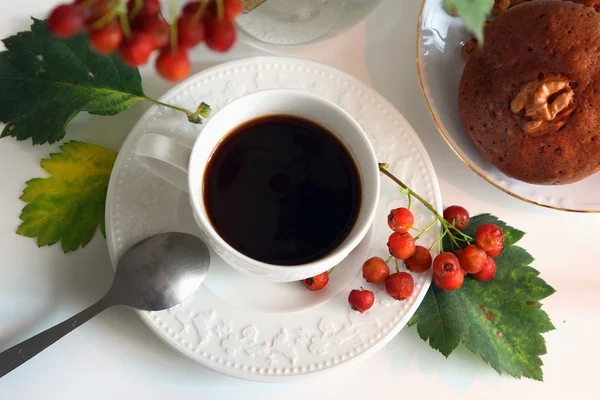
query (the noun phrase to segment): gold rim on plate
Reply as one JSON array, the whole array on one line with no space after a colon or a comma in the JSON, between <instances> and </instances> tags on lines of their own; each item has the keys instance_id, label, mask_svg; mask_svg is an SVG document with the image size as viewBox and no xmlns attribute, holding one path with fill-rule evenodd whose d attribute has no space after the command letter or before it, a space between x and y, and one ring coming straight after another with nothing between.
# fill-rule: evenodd
<instances>
[{"instance_id":1,"label":"gold rim on plate","mask_svg":"<svg viewBox=\"0 0 600 400\"><path fill-rule=\"evenodd\" d=\"M494 182L487 177L461 155L457 148L455 148L442 128L437 119L431 107L429 100L425 91L424 83L421 74L419 59L420 54L419 49L419 36L424 8L427 0L423 0L419 13L416 30L416 66L419 83L424 99L431 118L436 128L448 145L458 157L465 164L474 172L483 179L505 193L513 197L528 203L547 208L556 210L581 213L600 213L600 209L593 209L589 210L564 208L541 203L537 202L514 193Z\"/></svg>"}]
</instances>

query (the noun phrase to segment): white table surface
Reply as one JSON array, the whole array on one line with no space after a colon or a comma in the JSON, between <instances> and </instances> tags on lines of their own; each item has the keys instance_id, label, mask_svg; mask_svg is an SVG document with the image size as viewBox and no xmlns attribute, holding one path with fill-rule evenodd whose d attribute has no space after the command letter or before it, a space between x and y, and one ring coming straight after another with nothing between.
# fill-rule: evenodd
<instances>
[{"instance_id":1,"label":"white table surface","mask_svg":"<svg viewBox=\"0 0 600 400\"><path fill-rule=\"evenodd\" d=\"M460 203L474 214L490 212L528 233L521 243L536 259L534 266L541 271L541 276L558 291L543 303L557 329L545 335L549 353L543 357L545 382L500 376L462 346L446 360L419 338L415 328L405 328L390 344L371 358L347 368L305 380L282 384L261 384L233 379L205 369L175 352L153 335L132 310L116 308L103 313L4 378L0 379L0 399L170 399L332 399L389 398L500 399L545 398L598 399L597 366L600 359L598 336L600 329L600 246L598 242L600 215L566 213L545 209L516 200L483 181L458 159L440 136L430 119L420 91L415 68L415 27L421 1L386 0L365 23L328 42L292 51L288 54L329 64L357 76L387 97L413 125L429 152L438 175L445 205ZM85 249L66 255L56 246L38 249L34 241L15 234L23 204L18 198L29 178L44 176L38 160L58 148L57 144L32 147L30 142L18 142L10 138L0 140L0 255L0 351L88 307L106 291L113 277L105 242L99 233ZM117 150L146 105L138 105L116 117L77 117L69 127L67 138L92 142ZM27 28L30 16L44 17L57 0L2 0L0 7L0 38ZM194 52L194 72L222 60L262 54L249 46L239 45L222 59L203 50ZM149 68L142 70L146 94L157 97L171 85L157 79Z\"/></svg>"}]
</instances>

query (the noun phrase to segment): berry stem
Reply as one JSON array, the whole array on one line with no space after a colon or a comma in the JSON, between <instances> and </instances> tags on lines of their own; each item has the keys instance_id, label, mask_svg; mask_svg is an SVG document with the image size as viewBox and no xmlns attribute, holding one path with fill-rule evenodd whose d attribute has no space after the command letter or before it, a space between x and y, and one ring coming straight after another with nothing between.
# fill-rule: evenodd
<instances>
[{"instance_id":1,"label":"berry stem","mask_svg":"<svg viewBox=\"0 0 600 400\"><path fill-rule=\"evenodd\" d=\"M145 97L144 100L148 101L154 104L166 107L174 110L179 111L185 113L189 118L191 115L195 115L195 113L191 111L181 107L176 106L161 102L157 100L151 98Z\"/></svg>"},{"instance_id":2,"label":"berry stem","mask_svg":"<svg viewBox=\"0 0 600 400\"><path fill-rule=\"evenodd\" d=\"M98 1L99 0L87 0L77 5L81 8L86 8L92 5Z\"/></svg>"},{"instance_id":3,"label":"berry stem","mask_svg":"<svg viewBox=\"0 0 600 400\"><path fill-rule=\"evenodd\" d=\"M395 260L395 266L396 272L400 272L399 267L399 263L397 257Z\"/></svg>"},{"instance_id":4,"label":"berry stem","mask_svg":"<svg viewBox=\"0 0 600 400\"><path fill-rule=\"evenodd\" d=\"M391 260L393 256L390 254L388 258L386 259L385 263L388 264Z\"/></svg>"},{"instance_id":5,"label":"berry stem","mask_svg":"<svg viewBox=\"0 0 600 400\"><path fill-rule=\"evenodd\" d=\"M132 34L127 16L126 14L119 14L120 22L124 37L128 39L131 38Z\"/></svg>"},{"instance_id":6,"label":"berry stem","mask_svg":"<svg viewBox=\"0 0 600 400\"><path fill-rule=\"evenodd\" d=\"M434 244L430 248L432 248L448 233L453 243L460 247L456 241L456 235L460 235L465 243L473 243L473 238L454 228L454 224L449 224L435 209L432 205L415 192L390 172L388 170L388 164L384 163L379 163L379 170L402 188L405 193L409 196L409 204L410 202L410 196L412 196L425 206L430 211L431 211L436 218L436 220L440 222L442 229L442 234ZM432 225L425 230L426 232ZM420 237L423 233L416 237ZM452 228L452 233L449 229Z\"/></svg>"},{"instance_id":7,"label":"berry stem","mask_svg":"<svg viewBox=\"0 0 600 400\"><path fill-rule=\"evenodd\" d=\"M429 248L429 250L430 250L438 244L443 238L446 234L446 231L444 231L440 236Z\"/></svg>"},{"instance_id":8,"label":"berry stem","mask_svg":"<svg viewBox=\"0 0 600 400\"><path fill-rule=\"evenodd\" d=\"M328 272L328 274L330 274L334 271L335 267L332 267Z\"/></svg>"},{"instance_id":9,"label":"berry stem","mask_svg":"<svg viewBox=\"0 0 600 400\"><path fill-rule=\"evenodd\" d=\"M192 16L192 20L197 21L201 19L205 12L210 2L207 0L201 0L198 8L194 15Z\"/></svg>"},{"instance_id":10,"label":"berry stem","mask_svg":"<svg viewBox=\"0 0 600 400\"><path fill-rule=\"evenodd\" d=\"M143 0L135 0L134 8L132 10L129 16L129 19L132 20L137 16L143 7Z\"/></svg>"},{"instance_id":11,"label":"berry stem","mask_svg":"<svg viewBox=\"0 0 600 400\"><path fill-rule=\"evenodd\" d=\"M94 22L89 26L90 30L94 30L100 28L104 26L110 22L115 18L116 18L118 13L117 13L116 9L113 8L112 10ZM123 25L122 22L121 25Z\"/></svg>"},{"instance_id":12,"label":"berry stem","mask_svg":"<svg viewBox=\"0 0 600 400\"><path fill-rule=\"evenodd\" d=\"M443 219L431 204L425 200L406 185L391 173L387 170L388 164L383 163L379 163L379 170L385 175L391 179L401 187L407 191L409 195L413 196L427 208L439 219Z\"/></svg>"},{"instance_id":13,"label":"berry stem","mask_svg":"<svg viewBox=\"0 0 600 400\"><path fill-rule=\"evenodd\" d=\"M177 32L177 4L176 0L171 0L170 5L170 14L172 21L170 25L170 39L171 53L177 53L177 45L178 41ZM188 116L189 118L189 113Z\"/></svg>"},{"instance_id":14,"label":"berry stem","mask_svg":"<svg viewBox=\"0 0 600 400\"><path fill-rule=\"evenodd\" d=\"M412 202L412 197L410 192L407 194L408 198L408 202L407 209L409 209L410 210Z\"/></svg>"},{"instance_id":15,"label":"berry stem","mask_svg":"<svg viewBox=\"0 0 600 400\"><path fill-rule=\"evenodd\" d=\"M434 219L426 228L422 230L417 230L421 233L414 238L415 242L417 240L433 227L437 221L437 219Z\"/></svg>"},{"instance_id":16,"label":"berry stem","mask_svg":"<svg viewBox=\"0 0 600 400\"><path fill-rule=\"evenodd\" d=\"M216 0L217 10L217 16L219 21L222 21L224 18L224 5L223 0Z\"/></svg>"}]
</instances>

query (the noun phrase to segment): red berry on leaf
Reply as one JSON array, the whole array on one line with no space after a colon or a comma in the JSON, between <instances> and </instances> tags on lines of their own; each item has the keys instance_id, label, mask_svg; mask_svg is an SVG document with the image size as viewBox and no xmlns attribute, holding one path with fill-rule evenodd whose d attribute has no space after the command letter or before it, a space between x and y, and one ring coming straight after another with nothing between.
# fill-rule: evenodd
<instances>
[{"instance_id":1,"label":"red berry on leaf","mask_svg":"<svg viewBox=\"0 0 600 400\"><path fill-rule=\"evenodd\" d=\"M326 286L329 281L329 275L327 271L318 275L302 280L302 284L307 288L312 291L317 291L322 289Z\"/></svg>"},{"instance_id":2,"label":"red berry on leaf","mask_svg":"<svg viewBox=\"0 0 600 400\"><path fill-rule=\"evenodd\" d=\"M191 71L191 67L187 52L181 49L174 53L168 47L163 49L156 60L156 68L159 74L164 78L173 81L179 81L187 77Z\"/></svg>"},{"instance_id":3,"label":"red berry on leaf","mask_svg":"<svg viewBox=\"0 0 600 400\"><path fill-rule=\"evenodd\" d=\"M206 18L206 43L209 48L217 52L226 52L232 47L236 40L237 35L235 25L230 21L224 19L220 21L211 14L207 14L211 17Z\"/></svg>"},{"instance_id":4,"label":"red berry on leaf","mask_svg":"<svg viewBox=\"0 0 600 400\"><path fill-rule=\"evenodd\" d=\"M434 274L433 279L436 286L440 289L449 291L451 290L455 290L461 287L464 282L464 274L460 272L454 274L443 277Z\"/></svg>"},{"instance_id":5,"label":"red berry on leaf","mask_svg":"<svg viewBox=\"0 0 600 400\"><path fill-rule=\"evenodd\" d=\"M414 216L412 212L406 208L403 207L391 210L387 218L388 224L391 229L396 232L403 233L408 232L414 223Z\"/></svg>"},{"instance_id":6,"label":"red berry on leaf","mask_svg":"<svg viewBox=\"0 0 600 400\"><path fill-rule=\"evenodd\" d=\"M390 274L390 270L388 266L385 261L381 258L377 257L372 257L365 262L362 267L363 276L366 281L370 283L377 284L383 283L387 279Z\"/></svg>"},{"instance_id":7,"label":"red berry on leaf","mask_svg":"<svg viewBox=\"0 0 600 400\"><path fill-rule=\"evenodd\" d=\"M89 33L89 40L92 47L96 52L104 54L109 54L117 50L123 39L123 34L120 23L117 21L112 21L107 24L97 29L93 30Z\"/></svg>"},{"instance_id":8,"label":"red berry on leaf","mask_svg":"<svg viewBox=\"0 0 600 400\"><path fill-rule=\"evenodd\" d=\"M183 16L178 19L177 28L177 38L179 47L183 49L193 48L205 39L205 27L202 21L197 21L188 16Z\"/></svg>"},{"instance_id":9,"label":"red berry on leaf","mask_svg":"<svg viewBox=\"0 0 600 400\"><path fill-rule=\"evenodd\" d=\"M390 235L387 245L390 253L393 257L399 259L404 260L414 255L416 248L415 243L411 235L407 233L401 233L395 232Z\"/></svg>"},{"instance_id":10,"label":"red berry on leaf","mask_svg":"<svg viewBox=\"0 0 600 400\"><path fill-rule=\"evenodd\" d=\"M494 257L500 254L504 247L504 237L502 228L492 223L488 223L479 226L476 231L475 239L478 246L486 252L489 257Z\"/></svg>"},{"instance_id":11,"label":"red berry on leaf","mask_svg":"<svg viewBox=\"0 0 600 400\"><path fill-rule=\"evenodd\" d=\"M445 252L438 255L433 262L434 282L438 288L445 290L454 290L463 285L465 272L460 268L459 261L455 255L449 252Z\"/></svg>"},{"instance_id":12,"label":"red berry on leaf","mask_svg":"<svg viewBox=\"0 0 600 400\"><path fill-rule=\"evenodd\" d=\"M158 49L162 48L169 44L170 32L169 26L160 16L156 15L157 16L150 16L141 18L136 20L135 29L139 31L145 32L151 36L154 42L154 47Z\"/></svg>"},{"instance_id":13,"label":"red berry on leaf","mask_svg":"<svg viewBox=\"0 0 600 400\"><path fill-rule=\"evenodd\" d=\"M404 272L398 272L389 276L385 283L386 292L392 297L397 300L403 300L411 296L414 290L414 280L412 276L408 273Z\"/></svg>"},{"instance_id":14,"label":"red berry on leaf","mask_svg":"<svg viewBox=\"0 0 600 400\"><path fill-rule=\"evenodd\" d=\"M244 8L242 0L223 0L224 11L224 15L227 20L231 21L241 14Z\"/></svg>"},{"instance_id":15,"label":"red berry on leaf","mask_svg":"<svg viewBox=\"0 0 600 400\"><path fill-rule=\"evenodd\" d=\"M470 217L468 211L464 208L460 206L454 205L448 207L444 210L443 217L448 223L453 224L456 229L461 231L465 229L469 222Z\"/></svg>"},{"instance_id":16,"label":"red berry on leaf","mask_svg":"<svg viewBox=\"0 0 600 400\"><path fill-rule=\"evenodd\" d=\"M363 289L359 290L354 289L350 293L348 297L348 301L352 309L361 313L368 310L373 306L375 298L374 293L371 291Z\"/></svg>"},{"instance_id":17,"label":"red berry on leaf","mask_svg":"<svg viewBox=\"0 0 600 400\"><path fill-rule=\"evenodd\" d=\"M120 57L128 65L135 68L136 67L145 64L154 50L154 42L151 36L143 32L135 32L131 39L124 43L119 50Z\"/></svg>"},{"instance_id":18,"label":"red berry on leaf","mask_svg":"<svg viewBox=\"0 0 600 400\"><path fill-rule=\"evenodd\" d=\"M468 245L462 252L458 257L459 262L462 269L466 272L470 274L475 274L481 271L484 267L487 259L487 255L482 249L475 245Z\"/></svg>"},{"instance_id":19,"label":"red berry on leaf","mask_svg":"<svg viewBox=\"0 0 600 400\"><path fill-rule=\"evenodd\" d=\"M405 260L405 264L406 268L412 272L418 273L422 273L426 271L431 267L432 263L432 257L430 251L426 248L422 246L416 246L415 252L412 256Z\"/></svg>"},{"instance_id":20,"label":"red berry on leaf","mask_svg":"<svg viewBox=\"0 0 600 400\"><path fill-rule=\"evenodd\" d=\"M160 4L160 0L141 0L143 4L139 10L134 17L134 18L151 16L155 16L159 13L161 9ZM127 4L127 10L130 15L136 8L136 2L139 0L129 0Z\"/></svg>"},{"instance_id":21,"label":"red berry on leaf","mask_svg":"<svg viewBox=\"0 0 600 400\"><path fill-rule=\"evenodd\" d=\"M492 279L495 275L496 273L496 264L494 260L489 256L487 256L486 264L485 265L483 269L478 273L472 275L473 278L479 281L488 281Z\"/></svg>"},{"instance_id":22,"label":"red berry on leaf","mask_svg":"<svg viewBox=\"0 0 600 400\"><path fill-rule=\"evenodd\" d=\"M68 38L84 30L85 26L85 17L83 12L78 6L67 4L63 4L53 9L47 20L48 29L56 36L63 39Z\"/></svg>"}]
</instances>

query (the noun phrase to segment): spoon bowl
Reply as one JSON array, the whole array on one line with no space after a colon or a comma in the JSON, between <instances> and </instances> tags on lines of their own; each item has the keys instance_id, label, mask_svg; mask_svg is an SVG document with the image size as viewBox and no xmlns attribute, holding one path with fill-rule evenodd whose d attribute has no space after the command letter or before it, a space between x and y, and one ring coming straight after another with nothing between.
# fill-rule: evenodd
<instances>
[{"instance_id":1,"label":"spoon bowl","mask_svg":"<svg viewBox=\"0 0 600 400\"><path fill-rule=\"evenodd\" d=\"M146 311L157 311L170 308L188 299L198 288L204 280L208 271L210 260L209 248L198 238L192 235L183 233L162 233L142 240L127 250L119 260L113 284L108 294L118 303Z\"/></svg>"},{"instance_id":2,"label":"spoon bowl","mask_svg":"<svg viewBox=\"0 0 600 400\"><path fill-rule=\"evenodd\" d=\"M158 311L170 308L185 301L195 292L205 279L210 263L210 254L207 246L198 238L190 234L170 232L155 235L142 240L127 250L119 261L113 283L105 296L87 309L68 319L0 353L0 377L4 376L104 310L115 305L124 305L147 311Z\"/></svg>"}]
</instances>

